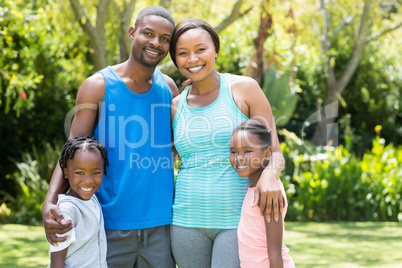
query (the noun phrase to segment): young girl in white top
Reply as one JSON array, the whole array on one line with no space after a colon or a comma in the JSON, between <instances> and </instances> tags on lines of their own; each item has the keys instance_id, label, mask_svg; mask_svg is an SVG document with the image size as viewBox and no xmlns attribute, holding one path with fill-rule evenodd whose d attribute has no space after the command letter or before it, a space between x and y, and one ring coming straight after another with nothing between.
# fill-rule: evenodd
<instances>
[{"instance_id":1,"label":"young girl in white top","mask_svg":"<svg viewBox=\"0 0 402 268\"><path fill-rule=\"evenodd\" d=\"M267 215L261 216L259 207L252 207L254 195L254 188L258 181L262 172L269 162L271 155L271 143L272 145L270 130L266 125L259 121L254 119L250 119L243 122L233 131L230 144L230 161L232 166L241 177L248 177L250 181L250 185L242 206L241 217L238 229L239 254L241 267L249 268L268 267L274 268L281 267L290 268L294 267L294 263L292 259L288 254L289 250L283 243L284 223L284 219L287 207L285 199L285 207L282 214L278 222L272 221L268 223ZM276 181L280 185L284 197L286 198L283 186L280 180ZM271 217L273 219L273 211Z\"/></svg>"}]
</instances>

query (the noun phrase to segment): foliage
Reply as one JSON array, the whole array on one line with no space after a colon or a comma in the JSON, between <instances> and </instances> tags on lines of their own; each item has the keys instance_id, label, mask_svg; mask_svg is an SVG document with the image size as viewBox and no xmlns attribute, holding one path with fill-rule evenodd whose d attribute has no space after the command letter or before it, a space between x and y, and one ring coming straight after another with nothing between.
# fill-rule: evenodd
<instances>
[{"instance_id":1,"label":"foliage","mask_svg":"<svg viewBox=\"0 0 402 268\"><path fill-rule=\"evenodd\" d=\"M358 68L345 92L339 100L341 104L338 117L340 143L346 144L337 149L338 155L324 161L335 160L339 156L350 161L350 166L326 167L319 161L311 161L311 155L331 155L335 153L327 148L311 146L306 140L312 136L315 125L305 126L306 119L316 111L318 105L325 97L327 75L319 37L323 24L320 12L316 7L316 0L271 2L269 9L273 16L273 31L265 44L266 55L262 55L268 66L274 66L290 75L295 86L303 90L298 96L296 109L281 135L286 136L286 144L281 144L287 161L283 180L289 187L290 200L296 200L301 189L296 179L301 179L302 175L294 175L295 171L310 172L311 178L323 174L332 180L337 180L336 174L360 173L359 185L364 175L373 180L372 185L366 180L365 184L374 194L368 203L373 202L368 214L377 213L376 220L396 215L397 200L394 191L385 187L389 181L379 183L379 177L393 174L364 170L361 162L370 163L364 156L371 155L377 164L378 158L366 152L371 147L376 134L373 130L376 125L382 124L382 137L389 143L400 144L402 135L402 107L400 103L402 92L402 44L401 31L395 31L367 45ZM4 193L8 194L7 198L21 194L21 188L16 179L4 179L7 174L23 173L9 159L22 163L21 155L32 155L31 159L26 158L25 170L37 170L26 174L41 174L38 168L43 166L30 151L32 147L41 152L48 150L44 141L65 140L63 128L66 115L73 106L77 91L83 80L94 72L88 48L88 39L76 21L69 3L43 0L30 1L16 0L6 1L0 0L0 136L2 140L0 162L0 214L5 215L17 208L5 203ZM258 28L259 4L254 1L246 0L243 7L256 6L247 16L237 21L220 33L221 49L217 62L217 70L241 75L249 64L253 48L252 42ZM347 21L356 17L361 11L362 1L336 0L327 4L335 25L343 25L342 34L331 36L332 48L329 53L333 58L337 75L345 66L353 39L351 34L354 29ZM188 17L201 17L215 27L227 16L236 0L205 2L190 0L186 1L165 1L177 22ZM113 64L119 61L118 11L111 5L106 26L106 46L108 63ZM378 30L383 22L388 23L400 16L398 2L381 5L380 16L373 17L372 30ZM81 1L94 23L96 17L96 0ZM137 1L134 18L144 6L160 3L150 0ZM300 208L291 203L289 215L295 219L299 216ZM286 133L286 129L296 133L291 140ZM348 181L340 179L339 185L346 188ZM182 81L183 77L177 71L175 81ZM294 22L295 35L289 34ZM390 149L383 143L385 151L390 155ZM115 0L118 6L127 1ZM294 19L288 12L294 10ZM386 195L380 191L389 191L390 195ZM168 56L164 62L170 61ZM49 175L42 177L48 179Z\"/></svg>"},{"instance_id":2,"label":"foliage","mask_svg":"<svg viewBox=\"0 0 402 268\"><path fill-rule=\"evenodd\" d=\"M41 223L42 217L41 211L42 205L48 189L48 183L57 163L63 145L60 141L54 145L43 142L43 149L39 150L34 146L31 153L25 153L23 156L21 161L13 161L18 170L12 174L7 174L6 179L16 182L18 186L18 191L16 197L11 196L8 192L2 192L8 200L8 207L11 211L8 216L8 222L28 224L37 224Z\"/></svg>"},{"instance_id":3,"label":"foliage","mask_svg":"<svg viewBox=\"0 0 402 268\"><path fill-rule=\"evenodd\" d=\"M388 143L401 144L402 138L402 107L401 103L402 95L402 76L401 67L402 55L389 43L395 43L402 47L402 41L398 40L392 41L387 39L383 43L378 41L368 45L356 73L349 86L346 88L344 96L344 105L341 107L339 117L350 115L350 125L353 138L351 150L361 155L365 152L366 149L371 147L371 141L376 135L374 130L376 125L382 125L381 135ZM341 124L341 131L344 132L346 126Z\"/></svg>"},{"instance_id":4,"label":"foliage","mask_svg":"<svg viewBox=\"0 0 402 268\"><path fill-rule=\"evenodd\" d=\"M381 124L385 130L382 134L386 141L400 144L402 136L401 120L402 115L400 102L402 91L401 79L402 75L401 61L402 53L401 29L399 29L370 42L366 45L357 69L342 96L338 96L340 107L337 121L346 116L350 117L350 128L354 135L353 146L349 148L361 156L371 146L371 142L375 135L373 131L375 125ZM304 7L298 9L296 18L298 34L295 48L296 72L297 83L302 90L295 113L286 128L305 139L310 139L317 125L313 124L308 127L304 126L306 119L317 111L317 107L322 105L326 95L328 75L326 71L325 55L322 51L320 42L323 24L322 17L316 1L303 1ZM338 0L326 2L332 25L339 25L330 32L331 49L328 53L334 66L337 79L347 64L352 48L354 33L358 19L362 11L363 1L352 1ZM375 32L383 28L387 28L393 21L397 22L402 20L400 16L402 5L393 1L376 6L377 15L373 17L370 31ZM339 142L344 144L345 125L339 124Z\"/></svg>"},{"instance_id":5,"label":"foliage","mask_svg":"<svg viewBox=\"0 0 402 268\"><path fill-rule=\"evenodd\" d=\"M294 220L311 221L402 221L402 146L396 147L391 144L386 146L384 138L376 137L373 141L373 149L365 153L362 159L350 152L341 145L335 148L323 147L324 153L320 152L319 146L316 151L306 148L299 152L300 143L294 149L291 135L288 142L281 144L283 151L287 158L291 160L294 165L292 180L288 183L289 204L289 218Z\"/></svg>"},{"instance_id":6,"label":"foliage","mask_svg":"<svg viewBox=\"0 0 402 268\"><path fill-rule=\"evenodd\" d=\"M50 141L58 139L65 139L63 128L65 115L73 106L76 93L79 86L86 76L89 70L86 60L87 49L81 39L80 31L75 30L72 23L62 21L66 18L63 12L58 12L46 1L36 1L28 3L24 1L18 0L14 1L1 1L0 10L0 130L1 141L0 148L0 188L12 195L16 194L15 184L5 180L6 174L13 173L16 167L8 160L21 158L22 153L30 150L32 145L36 145L39 150L43 140ZM0 193L0 204L4 196Z\"/></svg>"},{"instance_id":7,"label":"foliage","mask_svg":"<svg viewBox=\"0 0 402 268\"><path fill-rule=\"evenodd\" d=\"M287 73L279 74L274 66L269 68L264 77L262 88L263 91L270 103L275 121L276 126L279 127L286 125L290 119L294 112L297 103L298 97L296 93L290 91L289 84L289 74Z\"/></svg>"}]
</instances>

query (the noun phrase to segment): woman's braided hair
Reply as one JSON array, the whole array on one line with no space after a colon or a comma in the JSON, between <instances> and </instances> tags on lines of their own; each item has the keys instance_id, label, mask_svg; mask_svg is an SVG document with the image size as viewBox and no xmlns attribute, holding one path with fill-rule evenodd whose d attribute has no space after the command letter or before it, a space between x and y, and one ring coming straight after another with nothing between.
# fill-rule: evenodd
<instances>
[{"instance_id":1,"label":"woman's braided hair","mask_svg":"<svg viewBox=\"0 0 402 268\"><path fill-rule=\"evenodd\" d=\"M93 137L87 136L82 137L74 137L68 140L63 147L59 161L59 163L63 173L63 178L65 175L64 170L67 166L67 161L73 159L76 150L82 149L80 150L94 151L98 150L100 153L104 161L104 165L103 169L106 176L106 168L109 164L108 159L108 154L105 146Z\"/></svg>"}]
</instances>

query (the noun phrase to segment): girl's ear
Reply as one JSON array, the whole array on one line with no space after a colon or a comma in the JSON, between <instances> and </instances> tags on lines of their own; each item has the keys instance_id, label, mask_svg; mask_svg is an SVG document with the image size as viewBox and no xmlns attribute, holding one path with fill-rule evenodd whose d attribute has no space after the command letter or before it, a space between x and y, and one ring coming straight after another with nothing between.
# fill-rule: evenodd
<instances>
[{"instance_id":1,"label":"girl's ear","mask_svg":"<svg viewBox=\"0 0 402 268\"><path fill-rule=\"evenodd\" d=\"M272 147L270 145L269 147L265 149L264 154L266 159L267 158L269 160L271 156L272 151Z\"/></svg>"},{"instance_id":2,"label":"girl's ear","mask_svg":"<svg viewBox=\"0 0 402 268\"><path fill-rule=\"evenodd\" d=\"M273 148L269 147L265 149L264 152L263 167L265 168L268 164L270 160L272 151L272 149Z\"/></svg>"},{"instance_id":3,"label":"girl's ear","mask_svg":"<svg viewBox=\"0 0 402 268\"><path fill-rule=\"evenodd\" d=\"M67 179L68 178L67 175L67 168L64 168L64 178Z\"/></svg>"}]
</instances>

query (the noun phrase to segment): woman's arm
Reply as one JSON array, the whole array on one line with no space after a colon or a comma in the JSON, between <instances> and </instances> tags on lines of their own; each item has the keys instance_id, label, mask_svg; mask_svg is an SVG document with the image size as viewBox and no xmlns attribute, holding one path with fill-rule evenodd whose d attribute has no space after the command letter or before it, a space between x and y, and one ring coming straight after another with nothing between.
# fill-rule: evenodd
<instances>
[{"instance_id":1,"label":"woman's arm","mask_svg":"<svg viewBox=\"0 0 402 268\"><path fill-rule=\"evenodd\" d=\"M174 145L174 141L173 124L174 118L176 114L178 105L179 95L175 97L174 97L171 104L171 131L172 143L173 161L174 166L175 164L178 160L180 160L180 157Z\"/></svg>"},{"instance_id":2,"label":"woman's arm","mask_svg":"<svg viewBox=\"0 0 402 268\"><path fill-rule=\"evenodd\" d=\"M279 220L279 212L283 212L283 199L281 190L276 181L279 177L281 171L284 166L284 158L280 146L276 128L270 104L258 83L253 79L248 77L242 76L231 75L231 84L233 99L238 107L246 116L262 121L271 129L272 143L272 155L268 165L263 172L260 179L255 188L254 201L253 206L259 205L260 207L261 215L265 215L265 210L267 210L268 220L271 221L271 209L273 208L275 221Z\"/></svg>"}]
</instances>

